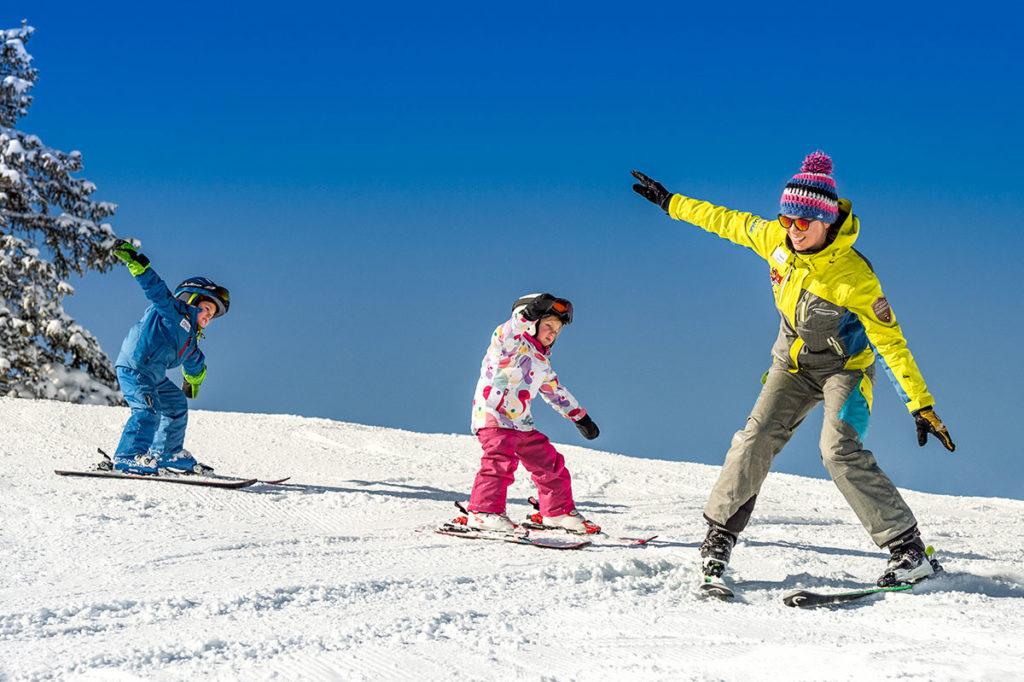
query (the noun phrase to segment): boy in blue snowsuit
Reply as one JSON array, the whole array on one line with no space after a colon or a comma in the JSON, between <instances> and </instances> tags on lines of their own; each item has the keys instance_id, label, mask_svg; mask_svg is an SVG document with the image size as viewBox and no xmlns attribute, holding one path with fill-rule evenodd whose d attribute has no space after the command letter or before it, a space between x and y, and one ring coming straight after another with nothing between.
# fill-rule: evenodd
<instances>
[{"instance_id":1,"label":"boy in blue snowsuit","mask_svg":"<svg viewBox=\"0 0 1024 682\"><path fill-rule=\"evenodd\" d=\"M113 470L156 475L159 467L207 473L213 469L199 463L183 446L188 414L187 398L195 398L206 375L205 357L197 344L209 320L227 313L230 299L228 290L205 278L191 278L181 283L172 294L146 258L129 241L117 240L112 253L125 263L151 303L138 323L133 326L124 340L115 364L120 387L131 412L113 459ZM182 366L184 380L180 389L166 377L167 369Z\"/></svg>"}]
</instances>

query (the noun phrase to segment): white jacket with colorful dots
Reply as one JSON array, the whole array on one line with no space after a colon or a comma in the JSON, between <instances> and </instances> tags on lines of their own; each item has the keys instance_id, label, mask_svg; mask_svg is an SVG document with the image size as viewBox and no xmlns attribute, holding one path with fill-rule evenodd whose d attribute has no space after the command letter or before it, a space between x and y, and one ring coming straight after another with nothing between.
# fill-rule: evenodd
<instances>
[{"instance_id":1,"label":"white jacket with colorful dots","mask_svg":"<svg viewBox=\"0 0 1024 682\"><path fill-rule=\"evenodd\" d=\"M535 323L517 314L495 330L481 366L481 374L475 392L472 409L471 428L475 435L479 429L493 427L527 431L535 430L530 410L531 405L538 393L557 411L574 422L584 417L586 412L571 393L559 383L549 361L550 349L546 349L529 333Z\"/></svg>"}]
</instances>

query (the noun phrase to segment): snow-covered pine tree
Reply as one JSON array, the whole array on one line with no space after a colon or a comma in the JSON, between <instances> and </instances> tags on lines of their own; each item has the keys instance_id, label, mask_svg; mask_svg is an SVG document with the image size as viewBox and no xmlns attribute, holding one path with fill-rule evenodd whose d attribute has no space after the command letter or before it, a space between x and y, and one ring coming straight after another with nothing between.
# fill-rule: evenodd
<instances>
[{"instance_id":1,"label":"snow-covered pine tree","mask_svg":"<svg viewBox=\"0 0 1024 682\"><path fill-rule=\"evenodd\" d=\"M72 272L82 275L85 270L107 271L113 264L110 250L116 237L110 226L100 222L116 210L115 204L90 200L96 185L71 175L83 168L80 152L66 153L47 146L37 137L14 129L21 117L27 114L32 98L29 93L38 75L24 46L35 30L23 22L20 28L0 30L0 254L0 395L56 399L79 403L118 404L121 400L113 367L94 336L78 324L63 310L62 299L75 291L65 280Z\"/></svg>"}]
</instances>

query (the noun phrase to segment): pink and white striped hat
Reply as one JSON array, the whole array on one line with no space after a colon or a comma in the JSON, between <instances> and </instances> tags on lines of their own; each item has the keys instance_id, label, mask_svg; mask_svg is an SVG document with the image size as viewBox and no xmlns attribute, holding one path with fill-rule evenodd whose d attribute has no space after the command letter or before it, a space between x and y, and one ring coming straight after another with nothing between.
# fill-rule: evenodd
<instances>
[{"instance_id":1,"label":"pink and white striped hat","mask_svg":"<svg viewBox=\"0 0 1024 682\"><path fill-rule=\"evenodd\" d=\"M820 220L828 224L834 223L838 216L838 199L835 182L832 176L833 164L830 157L818 150L806 157L800 173L793 176L783 191L780 202L780 214L815 220Z\"/></svg>"}]
</instances>

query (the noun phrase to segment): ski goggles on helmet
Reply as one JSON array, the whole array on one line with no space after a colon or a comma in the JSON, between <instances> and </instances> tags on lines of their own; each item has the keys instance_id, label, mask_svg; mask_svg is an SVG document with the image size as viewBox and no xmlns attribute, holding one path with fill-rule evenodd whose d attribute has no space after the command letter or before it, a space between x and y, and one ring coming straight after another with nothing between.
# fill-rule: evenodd
<instances>
[{"instance_id":1,"label":"ski goggles on helmet","mask_svg":"<svg viewBox=\"0 0 1024 682\"><path fill-rule=\"evenodd\" d=\"M777 217L780 223L784 228L788 229L794 225L798 231L806 231L813 220L802 218L793 218L780 214Z\"/></svg>"},{"instance_id":2,"label":"ski goggles on helmet","mask_svg":"<svg viewBox=\"0 0 1024 682\"><path fill-rule=\"evenodd\" d=\"M563 323L567 325L572 323L573 315L573 307L570 301L563 299L556 299L551 305L549 314L553 315L559 318Z\"/></svg>"}]
</instances>

